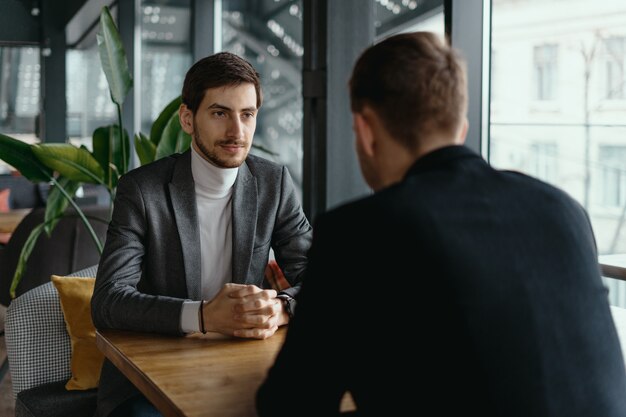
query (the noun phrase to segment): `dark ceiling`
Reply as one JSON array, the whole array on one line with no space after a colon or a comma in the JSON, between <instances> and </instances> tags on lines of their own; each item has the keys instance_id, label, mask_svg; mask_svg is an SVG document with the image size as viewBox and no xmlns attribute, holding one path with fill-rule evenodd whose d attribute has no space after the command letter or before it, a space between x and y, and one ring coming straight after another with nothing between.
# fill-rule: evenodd
<instances>
[{"instance_id":1,"label":"dark ceiling","mask_svg":"<svg viewBox=\"0 0 626 417\"><path fill-rule=\"evenodd\" d=\"M40 16L45 15L55 27L61 28L65 26L87 0L17 0L29 12L34 8L39 8L41 12Z\"/></svg>"}]
</instances>

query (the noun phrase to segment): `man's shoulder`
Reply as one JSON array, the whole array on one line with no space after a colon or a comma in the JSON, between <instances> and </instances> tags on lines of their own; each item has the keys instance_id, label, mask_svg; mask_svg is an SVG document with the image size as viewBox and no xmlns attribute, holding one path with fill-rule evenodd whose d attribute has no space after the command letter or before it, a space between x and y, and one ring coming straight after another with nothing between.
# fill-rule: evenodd
<instances>
[{"instance_id":1,"label":"man's shoulder","mask_svg":"<svg viewBox=\"0 0 626 417\"><path fill-rule=\"evenodd\" d=\"M246 159L246 165L253 175L261 173L265 174L268 173L274 173L278 174L283 170L284 166L281 164L274 162L262 157L255 155L249 154Z\"/></svg>"},{"instance_id":2,"label":"man's shoulder","mask_svg":"<svg viewBox=\"0 0 626 417\"><path fill-rule=\"evenodd\" d=\"M149 163L135 168L127 172L125 176L129 178L142 179L150 179L161 178L167 176L171 176L171 172L176 162L183 154L179 153L172 154Z\"/></svg>"}]
</instances>

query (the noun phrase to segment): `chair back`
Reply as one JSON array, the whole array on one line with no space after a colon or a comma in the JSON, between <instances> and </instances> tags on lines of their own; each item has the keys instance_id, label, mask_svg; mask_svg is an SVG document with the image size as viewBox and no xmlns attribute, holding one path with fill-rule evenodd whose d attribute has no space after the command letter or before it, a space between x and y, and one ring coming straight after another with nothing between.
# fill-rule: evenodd
<instances>
[{"instance_id":1,"label":"chair back","mask_svg":"<svg viewBox=\"0 0 626 417\"><path fill-rule=\"evenodd\" d=\"M49 281L52 274L65 275L98 263L100 255L87 229L71 207L57 225L49 238L45 232L40 235L29 258L21 281L16 290L16 296L23 294L29 290ZM45 215L45 207L33 209L19 224L8 242L0 251L0 304L8 306L11 301L9 290L22 248L34 228L43 222ZM93 227L100 240L104 241L110 217L110 210L108 206L86 206L81 208Z\"/></svg>"},{"instance_id":2,"label":"chair back","mask_svg":"<svg viewBox=\"0 0 626 417\"><path fill-rule=\"evenodd\" d=\"M52 282L47 282L15 298L8 307L5 318L5 338L7 349L7 354L12 381L13 392L16 397L19 392L47 383L65 381L70 378L71 343L66 327L60 304L58 293ZM97 264L68 275L70 276L95 277L97 272Z\"/></svg>"}]
</instances>

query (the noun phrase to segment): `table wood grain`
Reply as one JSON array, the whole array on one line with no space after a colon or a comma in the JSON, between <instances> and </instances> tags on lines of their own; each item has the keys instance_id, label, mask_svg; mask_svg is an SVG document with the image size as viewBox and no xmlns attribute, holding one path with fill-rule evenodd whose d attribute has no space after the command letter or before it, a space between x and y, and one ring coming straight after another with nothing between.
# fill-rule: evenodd
<instances>
[{"instance_id":1,"label":"table wood grain","mask_svg":"<svg viewBox=\"0 0 626 417\"><path fill-rule=\"evenodd\" d=\"M96 344L106 357L166 416L204 416L239 417L256 416L255 405L256 392L273 362L285 338L286 328L280 328L275 335L265 340L238 339L212 333L191 335L184 337L173 337L154 334L111 330L99 330L96 334ZM346 396L342 405L342 410L355 410L354 403Z\"/></svg>"}]
</instances>

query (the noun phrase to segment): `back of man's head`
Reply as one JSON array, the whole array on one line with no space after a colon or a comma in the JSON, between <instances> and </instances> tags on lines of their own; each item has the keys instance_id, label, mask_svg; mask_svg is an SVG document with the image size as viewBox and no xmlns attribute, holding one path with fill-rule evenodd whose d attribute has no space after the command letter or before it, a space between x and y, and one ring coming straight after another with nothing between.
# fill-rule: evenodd
<instances>
[{"instance_id":1,"label":"back of man's head","mask_svg":"<svg viewBox=\"0 0 626 417\"><path fill-rule=\"evenodd\" d=\"M464 121L467 108L467 85L465 64L458 53L437 35L429 32L414 32L392 36L365 50L355 65L350 82L351 107L353 112L361 112L365 106L369 106L379 115L386 130L408 149L415 149L419 144L420 138L435 133L454 134Z\"/></svg>"},{"instance_id":2,"label":"back of man's head","mask_svg":"<svg viewBox=\"0 0 626 417\"><path fill-rule=\"evenodd\" d=\"M182 103L186 105L195 115L207 89L230 86L237 86L243 83L252 83L255 87L257 98L257 109L261 107L262 101L262 93L260 83L260 76L248 61L230 52L220 52L204 58L196 62L188 71L185 78L182 90Z\"/></svg>"}]
</instances>

